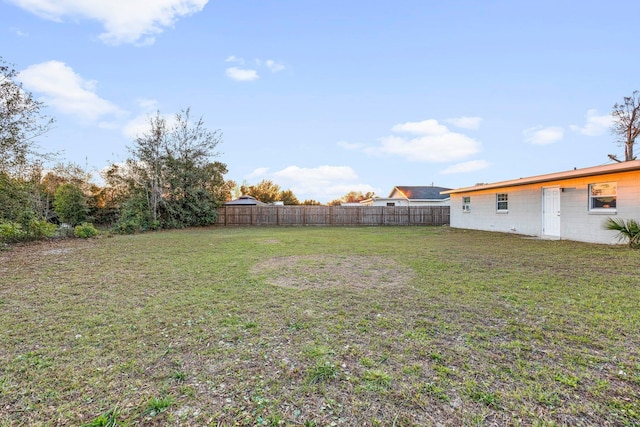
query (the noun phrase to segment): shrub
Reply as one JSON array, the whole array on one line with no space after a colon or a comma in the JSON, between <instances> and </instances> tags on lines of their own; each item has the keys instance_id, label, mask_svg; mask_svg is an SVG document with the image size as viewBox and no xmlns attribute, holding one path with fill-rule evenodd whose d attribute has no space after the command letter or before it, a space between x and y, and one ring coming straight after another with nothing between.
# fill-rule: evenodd
<instances>
[{"instance_id":1,"label":"shrub","mask_svg":"<svg viewBox=\"0 0 640 427\"><path fill-rule=\"evenodd\" d=\"M97 236L100 232L90 223L84 222L80 225L77 225L74 229L74 236L80 238L89 238Z\"/></svg>"},{"instance_id":2,"label":"shrub","mask_svg":"<svg viewBox=\"0 0 640 427\"><path fill-rule=\"evenodd\" d=\"M36 239L49 238L54 236L57 228L55 225L44 220L31 220L28 224L26 232L29 239Z\"/></svg>"},{"instance_id":3,"label":"shrub","mask_svg":"<svg viewBox=\"0 0 640 427\"><path fill-rule=\"evenodd\" d=\"M115 232L123 234L133 234L137 232L141 231L142 227L139 221L134 219L130 219L125 221L121 221L117 223L114 229Z\"/></svg>"},{"instance_id":4,"label":"shrub","mask_svg":"<svg viewBox=\"0 0 640 427\"><path fill-rule=\"evenodd\" d=\"M604 224L604 228L609 230L618 231L617 237L619 241L628 241L629 247L636 249L640 248L640 225L637 220L630 219L625 221L623 218L615 218L608 217Z\"/></svg>"},{"instance_id":5,"label":"shrub","mask_svg":"<svg viewBox=\"0 0 640 427\"><path fill-rule=\"evenodd\" d=\"M65 223L68 223L74 226L80 224L86 220L88 211L86 197L80 188L73 184L63 184L56 190L53 203L55 211L61 221Z\"/></svg>"},{"instance_id":6,"label":"shrub","mask_svg":"<svg viewBox=\"0 0 640 427\"><path fill-rule=\"evenodd\" d=\"M32 219L27 221L26 225L15 222L0 222L0 241L8 243L18 242L19 241L31 240L54 237L56 230L56 226L43 220L38 220Z\"/></svg>"},{"instance_id":7,"label":"shrub","mask_svg":"<svg viewBox=\"0 0 640 427\"><path fill-rule=\"evenodd\" d=\"M0 240L4 242L14 242L19 241L24 239L26 235L20 224L13 222L0 222Z\"/></svg>"}]
</instances>

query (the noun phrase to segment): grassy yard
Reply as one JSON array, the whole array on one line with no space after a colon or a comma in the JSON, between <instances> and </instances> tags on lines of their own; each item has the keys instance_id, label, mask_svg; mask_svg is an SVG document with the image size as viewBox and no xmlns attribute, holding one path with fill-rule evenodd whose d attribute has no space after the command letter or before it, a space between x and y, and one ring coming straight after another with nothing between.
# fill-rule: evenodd
<instances>
[{"instance_id":1,"label":"grassy yard","mask_svg":"<svg viewBox=\"0 0 640 427\"><path fill-rule=\"evenodd\" d=\"M0 426L113 426L117 425L258 426L504 426L640 426L640 253L623 246L612 247L563 241L539 241L511 235L455 230L444 227L365 227L355 228L210 228L86 240L70 240L24 245L0 253Z\"/></svg>"}]
</instances>

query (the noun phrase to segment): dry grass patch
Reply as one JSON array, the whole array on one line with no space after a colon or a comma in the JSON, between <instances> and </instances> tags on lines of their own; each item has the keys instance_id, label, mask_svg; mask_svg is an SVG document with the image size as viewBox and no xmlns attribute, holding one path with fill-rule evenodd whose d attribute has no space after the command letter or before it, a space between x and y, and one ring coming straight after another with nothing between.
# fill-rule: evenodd
<instances>
[{"instance_id":1,"label":"dry grass patch","mask_svg":"<svg viewBox=\"0 0 640 427\"><path fill-rule=\"evenodd\" d=\"M259 263L252 267L251 271L255 276L263 279L270 284L289 289L318 289L341 288L364 289L390 289L407 286L415 276L414 271L409 267L400 265L386 258L378 256L350 255L335 255L326 254L298 256L275 257Z\"/></svg>"}]
</instances>

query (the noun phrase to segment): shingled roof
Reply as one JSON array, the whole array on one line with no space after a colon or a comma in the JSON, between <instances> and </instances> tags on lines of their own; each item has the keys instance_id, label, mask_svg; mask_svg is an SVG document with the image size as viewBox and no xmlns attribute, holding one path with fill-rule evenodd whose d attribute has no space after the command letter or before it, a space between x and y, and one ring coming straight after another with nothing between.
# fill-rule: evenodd
<instances>
[{"instance_id":1,"label":"shingled roof","mask_svg":"<svg viewBox=\"0 0 640 427\"><path fill-rule=\"evenodd\" d=\"M396 191L400 193L410 200L443 200L451 197L447 194L440 194L440 192L450 190L452 189L436 186L395 186L389 196L391 199Z\"/></svg>"},{"instance_id":2,"label":"shingled roof","mask_svg":"<svg viewBox=\"0 0 640 427\"><path fill-rule=\"evenodd\" d=\"M242 195L237 199L230 201L226 202L225 205L267 205L251 196L246 195Z\"/></svg>"}]
</instances>

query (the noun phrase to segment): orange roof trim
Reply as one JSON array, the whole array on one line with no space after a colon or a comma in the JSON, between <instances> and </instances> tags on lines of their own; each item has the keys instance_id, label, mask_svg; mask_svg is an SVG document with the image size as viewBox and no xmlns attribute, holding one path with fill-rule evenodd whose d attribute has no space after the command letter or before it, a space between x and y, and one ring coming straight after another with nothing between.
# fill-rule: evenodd
<instances>
[{"instance_id":1,"label":"orange roof trim","mask_svg":"<svg viewBox=\"0 0 640 427\"><path fill-rule=\"evenodd\" d=\"M493 183L477 185L472 187L459 188L440 192L442 194L452 194L478 191L497 188L518 186L567 179L610 174L627 171L640 170L640 160L634 160L625 162L572 170L548 174L510 180Z\"/></svg>"}]
</instances>

